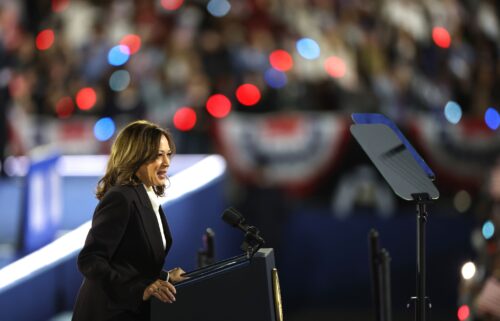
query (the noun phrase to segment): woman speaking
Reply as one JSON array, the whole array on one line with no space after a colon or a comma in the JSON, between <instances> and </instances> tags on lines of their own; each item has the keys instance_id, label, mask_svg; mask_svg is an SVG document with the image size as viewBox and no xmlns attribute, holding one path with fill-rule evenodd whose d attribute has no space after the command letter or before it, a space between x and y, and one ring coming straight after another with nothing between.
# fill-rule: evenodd
<instances>
[{"instance_id":1,"label":"woman speaking","mask_svg":"<svg viewBox=\"0 0 500 321\"><path fill-rule=\"evenodd\" d=\"M128 320L149 320L149 301L152 296L164 302L171 303L175 301L176 290L173 284L182 280L184 271L179 267L169 271L163 271L164 261L172 243L169 227L157 197L164 195L168 179L167 172L175 147L171 134L155 124L141 120L130 123L121 130L112 146L105 175L98 182L96 195L99 200L92 219L92 225L88 233L85 244L78 257L78 267L84 277L75 305L73 316L73 321Z\"/></svg>"}]
</instances>

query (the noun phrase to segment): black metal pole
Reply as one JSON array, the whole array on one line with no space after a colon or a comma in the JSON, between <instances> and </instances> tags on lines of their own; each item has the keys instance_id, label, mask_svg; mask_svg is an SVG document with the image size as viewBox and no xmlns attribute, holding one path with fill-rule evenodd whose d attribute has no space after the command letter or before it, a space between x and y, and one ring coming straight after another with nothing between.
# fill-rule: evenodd
<instances>
[{"instance_id":1,"label":"black metal pole","mask_svg":"<svg viewBox=\"0 0 500 321\"><path fill-rule=\"evenodd\" d=\"M416 321L426 321L426 295L425 297L426 289L426 264L425 259L426 255L425 246L425 225L427 220L426 203L425 205L426 200L419 199L417 201L417 285L416 308Z\"/></svg>"},{"instance_id":2,"label":"black metal pole","mask_svg":"<svg viewBox=\"0 0 500 321\"><path fill-rule=\"evenodd\" d=\"M381 262L381 270L382 280L381 285L382 291L382 303L383 307L382 311L384 311L384 321L392 321L392 310L391 289L390 266L391 259L388 251L384 248L380 250Z\"/></svg>"},{"instance_id":3,"label":"black metal pole","mask_svg":"<svg viewBox=\"0 0 500 321\"><path fill-rule=\"evenodd\" d=\"M375 314L375 321L383 321L381 299L380 268L379 245L378 241L379 235L375 229L371 229L369 233L369 237L370 259L371 267L372 289L373 299Z\"/></svg>"}]
</instances>

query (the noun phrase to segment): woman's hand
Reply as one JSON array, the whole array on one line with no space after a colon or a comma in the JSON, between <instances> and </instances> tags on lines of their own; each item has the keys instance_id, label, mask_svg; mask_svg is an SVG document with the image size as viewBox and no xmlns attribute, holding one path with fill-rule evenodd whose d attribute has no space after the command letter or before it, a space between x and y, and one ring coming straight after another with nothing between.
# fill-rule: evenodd
<instances>
[{"instance_id":1,"label":"woman's hand","mask_svg":"<svg viewBox=\"0 0 500 321\"><path fill-rule=\"evenodd\" d=\"M168 270L169 276L169 281L173 283L177 283L186 279L188 279L188 277L182 276L186 273L185 272L182 268L178 267L177 267L173 269L169 271Z\"/></svg>"},{"instance_id":2,"label":"woman's hand","mask_svg":"<svg viewBox=\"0 0 500 321\"><path fill-rule=\"evenodd\" d=\"M166 303L171 303L175 302L175 298L176 290L174 286L169 282L159 279L158 279L147 287L144 291L143 296L143 301L149 300L153 296Z\"/></svg>"}]
</instances>

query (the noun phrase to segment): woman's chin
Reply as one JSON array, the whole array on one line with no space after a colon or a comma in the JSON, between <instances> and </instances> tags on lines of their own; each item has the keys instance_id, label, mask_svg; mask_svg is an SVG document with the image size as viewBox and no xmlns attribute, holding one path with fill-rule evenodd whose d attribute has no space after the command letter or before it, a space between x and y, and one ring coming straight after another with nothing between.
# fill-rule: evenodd
<instances>
[{"instance_id":1,"label":"woman's chin","mask_svg":"<svg viewBox=\"0 0 500 321\"><path fill-rule=\"evenodd\" d=\"M166 185L166 179L156 179L155 182L155 186L162 186Z\"/></svg>"}]
</instances>

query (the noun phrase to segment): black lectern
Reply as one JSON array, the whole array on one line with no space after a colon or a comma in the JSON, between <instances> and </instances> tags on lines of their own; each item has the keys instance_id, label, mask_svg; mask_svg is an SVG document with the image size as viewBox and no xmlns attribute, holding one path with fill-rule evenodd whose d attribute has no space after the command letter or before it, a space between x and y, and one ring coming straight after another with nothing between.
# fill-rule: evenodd
<instances>
[{"instance_id":1,"label":"black lectern","mask_svg":"<svg viewBox=\"0 0 500 321\"><path fill-rule=\"evenodd\" d=\"M151 306L151 321L191 321L195 320L212 321L282 321L281 299L277 274L275 264L273 249L267 248L262 248L251 257L244 255L225 260L187 273L190 279L177 284L176 302L172 304L164 303L156 299L152 299Z\"/></svg>"},{"instance_id":2,"label":"black lectern","mask_svg":"<svg viewBox=\"0 0 500 321\"><path fill-rule=\"evenodd\" d=\"M426 304L427 298L425 294L425 224L427 220L426 204L439 197L439 192L425 171L417 162L418 158L412 154L394 130L383 124L363 124L351 125L350 131L395 193L403 199L417 202L417 288L415 317L416 321L426 321Z\"/></svg>"}]
</instances>

